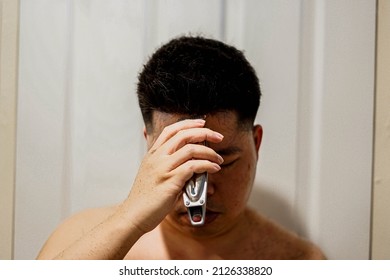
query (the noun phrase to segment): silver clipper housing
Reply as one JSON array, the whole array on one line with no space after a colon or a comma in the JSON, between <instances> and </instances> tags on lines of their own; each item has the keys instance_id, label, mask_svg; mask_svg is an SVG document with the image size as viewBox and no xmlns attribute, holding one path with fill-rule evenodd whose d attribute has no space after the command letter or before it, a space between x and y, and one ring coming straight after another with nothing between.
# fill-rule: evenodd
<instances>
[{"instance_id":1,"label":"silver clipper housing","mask_svg":"<svg viewBox=\"0 0 390 280\"><path fill-rule=\"evenodd\" d=\"M208 173L203 173L201 174L194 174L192 178L186 183L185 189L183 192L183 198L184 204L187 208L187 210L192 226L198 226L203 225L205 221L206 207L207 193L207 189Z\"/></svg>"}]
</instances>

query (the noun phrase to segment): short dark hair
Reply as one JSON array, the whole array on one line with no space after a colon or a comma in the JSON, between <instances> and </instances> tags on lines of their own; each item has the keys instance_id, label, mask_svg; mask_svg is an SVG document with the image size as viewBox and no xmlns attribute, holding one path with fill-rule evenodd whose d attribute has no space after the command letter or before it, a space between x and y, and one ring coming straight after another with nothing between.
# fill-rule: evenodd
<instances>
[{"instance_id":1,"label":"short dark hair","mask_svg":"<svg viewBox=\"0 0 390 280\"><path fill-rule=\"evenodd\" d=\"M258 78L253 68L247 60L242 52L231 46L216 40L202 37L183 36L172 40L158 49L150 58L139 75L137 90L139 104L144 121L148 130L152 129L152 117L153 111L182 114L192 116L201 116L224 111L233 111L237 113L238 121L246 126L253 124L260 102L261 92Z\"/></svg>"}]
</instances>

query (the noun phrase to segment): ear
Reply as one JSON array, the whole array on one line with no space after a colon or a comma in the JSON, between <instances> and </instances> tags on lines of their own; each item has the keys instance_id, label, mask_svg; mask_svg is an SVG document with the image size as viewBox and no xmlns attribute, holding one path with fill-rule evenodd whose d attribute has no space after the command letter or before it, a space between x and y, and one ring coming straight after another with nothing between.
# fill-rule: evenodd
<instances>
[{"instance_id":1,"label":"ear","mask_svg":"<svg viewBox=\"0 0 390 280\"><path fill-rule=\"evenodd\" d=\"M145 125L143 128L143 134L146 141L147 139L147 133Z\"/></svg>"},{"instance_id":2,"label":"ear","mask_svg":"<svg viewBox=\"0 0 390 280\"><path fill-rule=\"evenodd\" d=\"M148 151L153 144L155 140L153 136L153 134L148 134L146 127L144 127L143 130L144 139L146 140L146 144Z\"/></svg>"},{"instance_id":3,"label":"ear","mask_svg":"<svg viewBox=\"0 0 390 280\"><path fill-rule=\"evenodd\" d=\"M261 145L263 134L263 130L261 125L255 125L253 128L253 138L255 146L257 156L258 158L259 150Z\"/></svg>"}]
</instances>

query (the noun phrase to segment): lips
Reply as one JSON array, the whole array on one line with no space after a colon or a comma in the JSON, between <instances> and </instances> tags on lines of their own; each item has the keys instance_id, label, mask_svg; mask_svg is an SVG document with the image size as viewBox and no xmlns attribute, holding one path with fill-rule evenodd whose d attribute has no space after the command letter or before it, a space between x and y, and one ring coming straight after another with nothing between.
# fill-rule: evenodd
<instances>
[{"instance_id":1,"label":"lips","mask_svg":"<svg viewBox=\"0 0 390 280\"><path fill-rule=\"evenodd\" d=\"M216 212L210 211L206 211L205 224L208 224L213 222L213 221L221 214Z\"/></svg>"},{"instance_id":2,"label":"lips","mask_svg":"<svg viewBox=\"0 0 390 280\"><path fill-rule=\"evenodd\" d=\"M219 212L215 212L211 210L206 210L205 221L204 225L206 225L212 223L220 214ZM187 224L191 225L190 219L186 210L179 212L179 219L186 223Z\"/></svg>"}]
</instances>

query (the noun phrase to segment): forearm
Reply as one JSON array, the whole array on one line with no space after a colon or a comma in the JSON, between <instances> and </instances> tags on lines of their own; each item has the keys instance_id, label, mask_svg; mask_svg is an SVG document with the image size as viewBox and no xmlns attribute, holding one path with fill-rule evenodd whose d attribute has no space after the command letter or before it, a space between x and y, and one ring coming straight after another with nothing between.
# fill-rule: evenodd
<instances>
[{"instance_id":1,"label":"forearm","mask_svg":"<svg viewBox=\"0 0 390 280\"><path fill-rule=\"evenodd\" d=\"M117 211L110 216L91 229L74 239L70 232L60 230L49 240L38 257L38 259L96 259L123 259L131 248L144 233L133 224L130 222L128 217L125 217L121 211ZM73 239L66 247L59 247L66 242L65 238Z\"/></svg>"}]
</instances>

